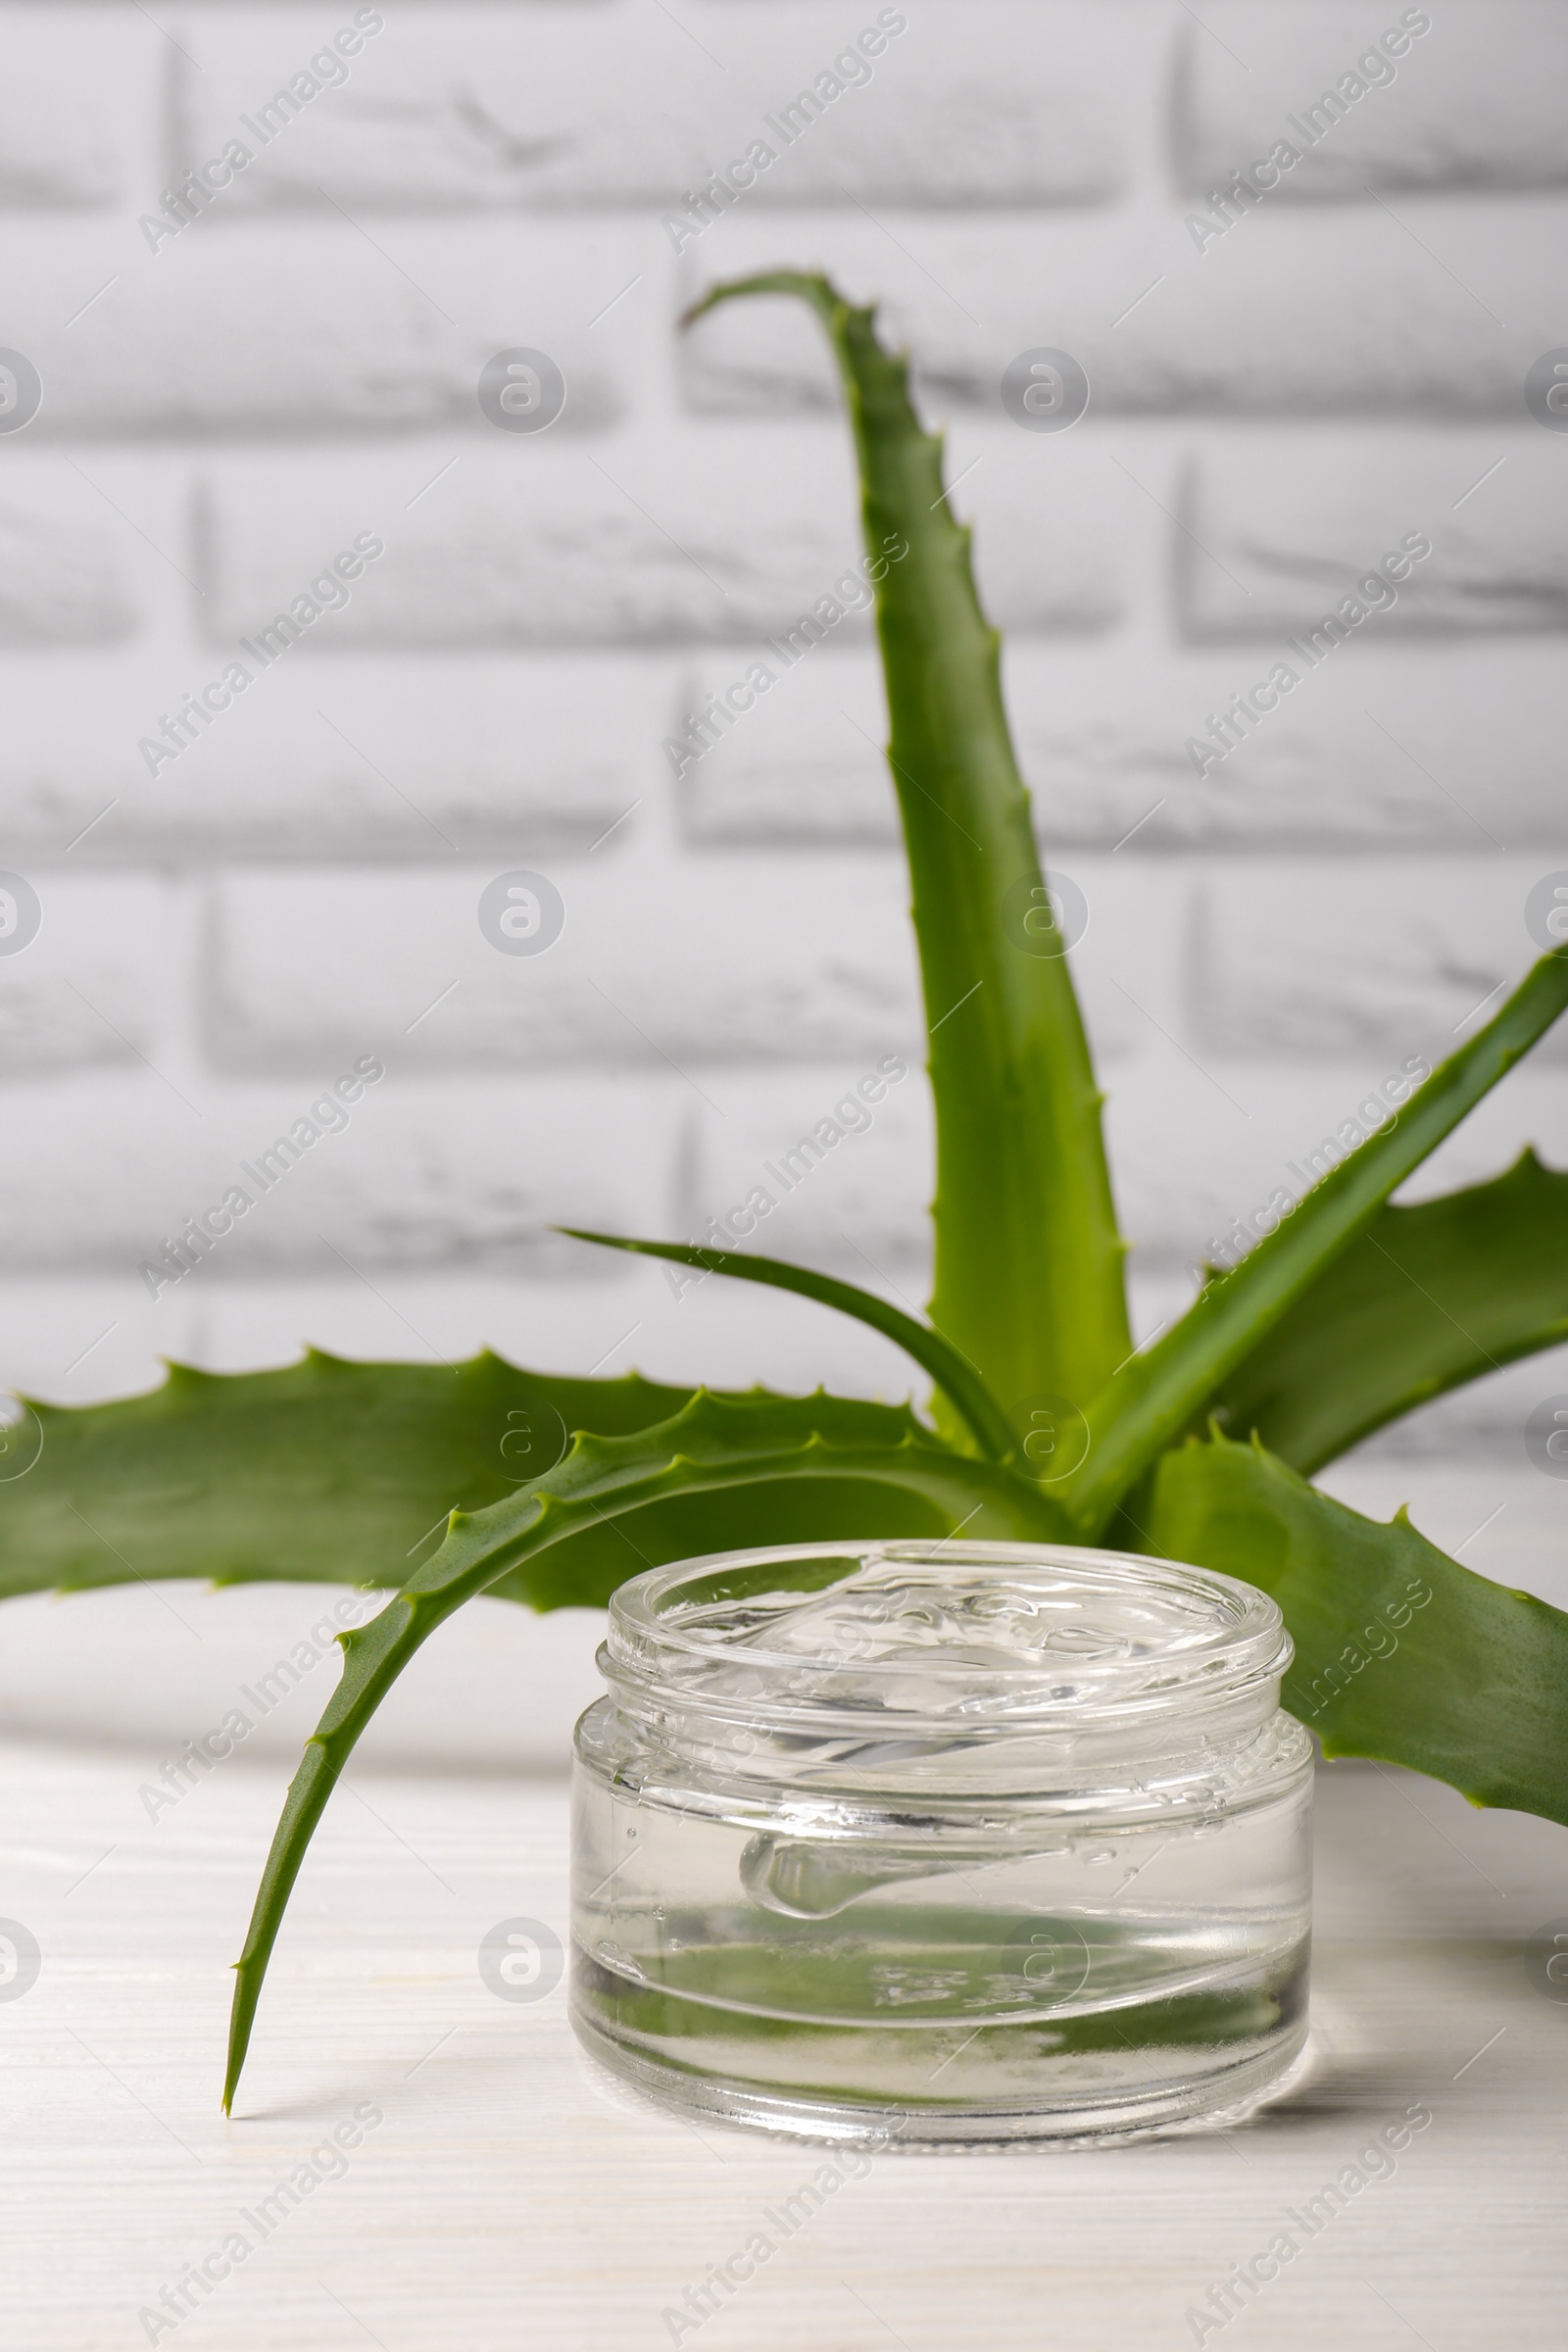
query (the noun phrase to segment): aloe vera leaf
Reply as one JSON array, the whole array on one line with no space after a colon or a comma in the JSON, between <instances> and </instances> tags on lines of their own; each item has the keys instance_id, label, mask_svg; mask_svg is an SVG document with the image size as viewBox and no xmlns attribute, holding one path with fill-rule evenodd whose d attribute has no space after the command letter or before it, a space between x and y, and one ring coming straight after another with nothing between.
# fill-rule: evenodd
<instances>
[{"instance_id":1,"label":"aloe vera leaf","mask_svg":"<svg viewBox=\"0 0 1568 2352\"><path fill-rule=\"evenodd\" d=\"M1256 1433L1271 1452L1307 1474L1391 1421L1454 1387L1568 1339L1568 1171L1549 1170L1528 1150L1509 1170L1487 1183L1409 1206L1386 1205L1207 1397L1203 1411L1235 1438Z\"/></svg>"},{"instance_id":2,"label":"aloe vera leaf","mask_svg":"<svg viewBox=\"0 0 1568 2352\"><path fill-rule=\"evenodd\" d=\"M35 1402L43 1449L27 1473L0 1484L0 1597L45 1589L82 1589L144 1578L200 1577L221 1583L267 1580L401 1587L422 1538L431 1538L455 1505L476 1508L504 1497L556 1459L571 1431L616 1436L670 1417L692 1394L637 1377L586 1381L533 1373L486 1352L456 1366L344 1361L313 1349L296 1365L248 1375L212 1375L174 1364L160 1388L141 1396L77 1409ZM622 1577L636 1569L636 1557L614 1544Z\"/></svg>"},{"instance_id":3,"label":"aloe vera leaf","mask_svg":"<svg viewBox=\"0 0 1568 2352\"><path fill-rule=\"evenodd\" d=\"M1001 695L998 634L984 619L972 577L969 529L954 520L944 487L942 439L922 429L908 397L906 363L878 342L871 310L852 308L822 276L784 270L714 287L688 317L744 295L778 294L803 298L822 320L838 360L859 463L864 539L872 579L891 724L888 758L902 811L922 974L936 1124L935 1276L930 1320L979 1370L1012 1416L1042 1395L1086 1404L1130 1351L1122 1257L1102 1133L1102 1104L1065 955L1026 953L1020 899L1046 904L1027 793L1018 772Z\"/></svg>"},{"instance_id":4,"label":"aloe vera leaf","mask_svg":"<svg viewBox=\"0 0 1568 2352\"><path fill-rule=\"evenodd\" d=\"M1568 1615L1530 1595L1501 1587L1461 1566L1421 1536L1402 1510L1391 1523L1375 1523L1319 1492L1258 1446L1215 1438L1171 1449L1158 1464L1140 1538L1145 1549L1229 1573L1264 1589L1279 1602L1297 1650L1282 1692L1286 1706L1322 1738L1325 1755L1359 1755L1409 1767L1451 1785L1480 1806L1510 1807L1568 1824Z\"/></svg>"},{"instance_id":5,"label":"aloe vera leaf","mask_svg":"<svg viewBox=\"0 0 1568 2352\"><path fill-rule=\"evenodd\" d=\"M476 1513L456 1512L440 1549L368 1626L342 1635L345 1669L293 1780L262 1880L235 1984L224 2106L232 2104L270 1954L311 1837L355 1742L404 1666L446 1617L509 1573L540 1607L563 1600L557 1561L573 1540L606 1525L622 1529L646 1566L738 1544L970 1532L974 1539L1051 1541L1060 1536L1062 1523L1053 1504L1004 1468L954 1452L906 1410L829 1398L720 1397L700 1391L672 1419L619 1438L578 1437L564 1461L524 1492Z\"/></svg>"},{"instance_id":6,"label":"aloe vera leaf","mask_svg":"<svg viewBox=\"0 0 1568 2352\"><path fill-rule=\"evenodd\" d=\"M1539 959L1490 1023L1435 1070L1393 1120L1330 1172L1236 1268L1214 1279L1170 1333L1120 1368L1088 1409L1090 1447L1081 1465L1056 1490L1082 1534L1096 1534L1144 1469L1181 1433L1208 1396L1332 1262L1365 1231L1390 1196L1558 1017L1568 1004L1567 947Z\"/></svg>"},{"instance_id":7,"label":"aloe vera leaf","mask_svg":"<svg viewBox=\"0 0 1568 2352\"><path fill-rule=\"evenodd\" d=\"M944 1389L982 1450L991 1460L1004 1460L1017 1448L1010 1423L979 1376L945 1337L862 1289L803 1267L752 1252L729 1252L694 1246L642 1241L561 1227L572 1238L784 1290L851 1315L896 1343Z\"/></svg>"}]
</instances>

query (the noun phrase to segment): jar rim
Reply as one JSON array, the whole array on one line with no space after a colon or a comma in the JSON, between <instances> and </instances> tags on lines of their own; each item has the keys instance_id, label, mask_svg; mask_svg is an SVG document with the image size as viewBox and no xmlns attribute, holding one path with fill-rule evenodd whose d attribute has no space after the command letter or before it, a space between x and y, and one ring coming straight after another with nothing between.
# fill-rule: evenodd
<instances>
[{"instance_id":1,"label":"jar rim","mask_svg":"<svg viewBox=\"0 0 1568 2352\"><path fill-rule=\"evenodd\" d=\"M781 1544L702 1555L641 1573L614 1592L601 1664L609 1682L632 1694L758 1720L807 1716L972 1724L999 1719L1009 1728L1066 1731L1119 1717L1208 1708L1276 1687L1294 1652L1278 1603L1256 1588L1220 1572L1163 1558L1064 1544L958 1542L950 1539ZM786 1643L791 1612L845 1586L873 1600L886 1589L903 1597L891 1639L857 1641L853 1611L848 1636L815 1650ZM1046 1628L1032 1643L1017 1640L1016 1622L1034 1617ZM1013 1613L1001 1642L987 1639L988 1611L996 1623ZM921 1607L937 1611L937 1624L920 1623ZM868 1607L866 1626L889 1626ZM951 1597L958 1620L941 1609Z\"/></svg>"}]
</instances>

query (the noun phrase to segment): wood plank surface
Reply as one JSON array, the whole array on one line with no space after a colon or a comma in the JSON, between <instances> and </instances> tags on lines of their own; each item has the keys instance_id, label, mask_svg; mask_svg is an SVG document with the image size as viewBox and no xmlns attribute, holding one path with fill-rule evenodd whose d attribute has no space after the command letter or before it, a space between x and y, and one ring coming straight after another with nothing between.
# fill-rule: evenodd
<instances>
[{"instance_id":1,"label":"wood plank surface","mask_svg":"<svg viewBox=\"0 0 1568 2352\"><path fill-rule=\"evenodd\" d=\"M36 1936L42 1967L30 1990L0 2005L4 2200L0 2276L5 2343L24 2352L92 2352L152 2341L234 2352L633 2352L702 2339L704 2352L946 2352L972 2345L1133 2352L1199 2341L1190 2311L1413 2103L1433 2120L1219 2334L1233 2347L1560 2346L1568 2297L1568 2016L1526 1956L1531 1933L1568 1915L1568 1833L1517 1815L1478 1813L1433 1784L1362 1764L1319 1770L1313 2065L1288 2100L1238 2131L1097 2150L876 2157L700 2325L681 2307L684 2290L750 2238L821 2162L810 2147L673 2121L609 2080L574 2045L561 1988L530 2004L498 2000L478 1976L477 1944L498 1920L523 1914L565 1933L566 1803L560 1780L359 1777L332 1804L282 1936L235 2119L218 2108L229 1978L284 1775L238 1758L149 1822L133 1756L16 1741L0 1748L0 1911ZM236 2230L252 2250L173 2327L137 2316ZM316 2150L320 2182L260 2233L258 2206ZM333 2161L335 2128L360 2144Z\"/></svg>"}]
</instances>

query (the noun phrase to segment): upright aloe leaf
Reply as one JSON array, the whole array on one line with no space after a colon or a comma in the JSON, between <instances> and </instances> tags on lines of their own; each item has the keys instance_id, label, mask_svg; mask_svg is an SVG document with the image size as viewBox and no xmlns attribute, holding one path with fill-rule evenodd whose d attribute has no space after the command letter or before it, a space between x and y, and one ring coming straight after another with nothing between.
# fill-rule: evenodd
<instances>
[{"instance_id":1,"label":"upright aloe leaf","mask_svg":"<svg viewBox=\"0 0 1568 2352\"><path fill-rule=\"evenodd\" d=\"M1540 959L1490 1023L1431 1075L1395 1120L1335 1168L1237 1268L1213 1281L1169 1334L1122 1368L1089 1408L1090 1448L1086 1459L1057 1492L1084 1536L1100 1531L1117 1502L1231 1372L1335 1259L1366 1230L1388 1198L1568 1007L1568 947Z\"/></svg>"},{"instance_id":2,"label":"upright aloe leaf","mask_svg":"<svg viewBox=\"0 0 1568 2352\"><path fill-rule=\"evenodd\" d=\"M943 1535L964 1528L977 1540L1059 1540L1062 1519L1039 1492L1000 1467L955 1453L903 1409L829 1398L717 1397L701 1392L672 1419L620 1438L579 1437L565 1459L531 1488L479 1513L455 1513L440 1550L369 1625L342 1637L345 1670L294 1779L263 1878L235 1984L224 2106L231 2104L276 1931L312 1835L350 1751L392 1684L425 1640L465 1602L509 1577L539 1607L605 1597L604 1590L585 1590L569 1565L576 1545L598 1559L608 1528L644 1566L745 1544Z\"/></svg>"},{"instance_id":3,"label":"upright aloe leaf","mask_svg":"<svg viewBox=\"0 0 1568 2352\"><path fill-rule=\"evenodd\" d=\"M1202 1411L1235 1438L1256 1432L1273 1453L1307 1474L1387 1423L1460 1384L1568 1339L1568 1171L1549 1170L1528 1150L1510 1170L1488 1183L1410 1206L1386 1206L1207 1397Z\"/></svg>"},{"instance_id":4,"label":"upright aloe leaf","mask_svg":"<svg viewBox=\"0 0 1568 2352\"><path fill-rule=\"evenodd\" d=\"M1015 1439L1007 1419L972 1366L941 1335L861 1289L803 1267L751 1252L728 1252L698 1246L643 1241L562 1228L573 1238L789 1292L858 1319L902 1347L943 1389L982 1452L994 1460L1005 1460L1015 1449Z\"/></svg>"},{"instance_id":5,"label":"upright aloe leaf","mask_svg":"<svg viewBox=\"0 0 1568 2352\"><path fill-rule=\"evenodd\" d=\"M1261 1448L1218 1440L1182 1446L1161 1459L1142 1531L1147 1549L1236 1575L1268 1591L1281 1606L1297 1649L1283 1694L1289 1709L1321 1735L1326 1754L1371 1757L1405 1766L1448 1783L1479 1804L1521 1809L1568 1824L1568 1614L1469 1571L1426 1541L1402 1513L1390 1524L1375 1523L1317 1492Z\"/></svg>"},{"instance_id":6,"label":"upright aloe leaf","mask_svg":"<svg viewBox=\"0 0 1568 2352\"><path fill-rule=\"evenodd\" d=\"M827 330L841 372L859 464L864 540L872 578L891 722L890 761L907 849L928 1028L937 1141L933 1322L973 1363L1011 1414L1044 1393L1085 1405L1129 1352L1122 1260L1102 1136L1100 1096L1059 934L1051 930L1028 796L1019 774L1001 699L998 635L982 614L971 572L969 529L954 520L944 487L941 438L922 430L908 398L906 363L878 342L871 310L850 307L823 277L783 270L713 288L690 316L743 295L791 294L810 305Z\"/></svg>"}]
</instances>

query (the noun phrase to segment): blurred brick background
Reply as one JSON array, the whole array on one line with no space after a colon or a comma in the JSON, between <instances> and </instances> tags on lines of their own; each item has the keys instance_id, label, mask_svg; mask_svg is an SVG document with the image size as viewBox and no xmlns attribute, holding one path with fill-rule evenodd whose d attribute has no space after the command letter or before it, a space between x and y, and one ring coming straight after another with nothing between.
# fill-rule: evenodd
<instances>
[{"instance_id":1,"label":"blurred brick background","mask_svg":"<svg viewBox=\"0 0 1568 2352\"><path fill-rule=\"evenodd\" d=\"M0 965L5 1378L65 1400L145 1386L163 1353L224 1369L287 1360L304 1338L349 1353L454 1357L483 1344L542 1366L905 1390L903 1358L838 1318L710 1283L692 1296L555 1237L557 1221L695 1235L883 1054L919 1055L914 977L869 630L852 618L679 782L660 747L699 697L724 686L858 554L847 439L813 322L787 303L741 306L678 339L676 314L712 277L770 265L824 265L911 347L926 414L946 425L1048 857L1085 892L1092 917L1075 961L1097 1048L1144 1332L1191 1290L1181 1268L1409 1054L1438 1056L1531 956L1526 893L1568 859L1560 708L1568 603L1568 443L1526 412L1525 371L1567 338L1568 21L1560 5L1215 0L907 0L906 27L723 218L677 250L662 218L816 78L878 9L832 0L520 0L381 9L382 27L190 226L151 247L140 217L303 70L354 7L78 5L0 6L0 337L40 370L42 411L0 446L0 858L43 902L38 939ZM923 1078L911 1077L768 1224L766 1246L919 1300L929 1171ZM1523 1414L1566 1374L1548 1358L1439 1407L1402 1437L1436 1535L1458 1542L1440 1469L1472 1454L1518 1506L1465 1557L1524 1576L1501 1537L1565 1496L1523 1462ZM361 1054L388 1076L189 1279L151 1300L136 1266ZM1433 545L1404 590L1202 781L1183 746L1407 532ZM386 554L180 758L150 776L137 746L359 532ZM1431 24L1254 211L1200 244L1188 218L1390 28ZM1529 1139L1568 1161L1562 1046L1543 1051L1458 1134L1423 1189L1494 1173ZM564 416L543 435L496 431L474 398L483 363L519 344L552 354L569 385ZM1007 361L1036 345L1069 349L1091 377L1090 413L1066 434L1020 431L998 395ZM563 940L537 959L496 954L475 920L485 883L514 866L547 872L568 909Z\"/></svg>"}]
</instances>

